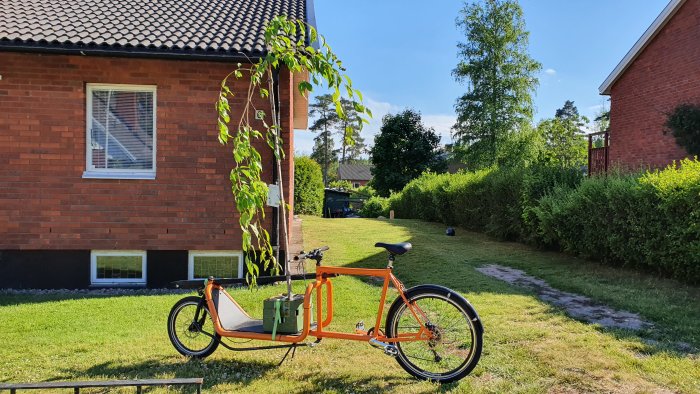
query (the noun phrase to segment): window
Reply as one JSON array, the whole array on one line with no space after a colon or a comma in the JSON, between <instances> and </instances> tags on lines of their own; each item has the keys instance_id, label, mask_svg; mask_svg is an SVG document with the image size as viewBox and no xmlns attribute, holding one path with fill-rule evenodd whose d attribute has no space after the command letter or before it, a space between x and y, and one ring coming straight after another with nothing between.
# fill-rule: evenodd
<instances>
[{"instance_id":1,"label":"window","mask_svg":"<svg viewBox=\"0 0 700 394\"><path fill-rule=\"evenodd\" d=\"M118 178L155 179L156 129L156 86L87 84L87 109L86 170L83 175L84 178Z\"/></svg>"},{"instance_id":2,"label":"window","mask_svg":"<svg viewBox=\"0 0 700 394\"><path fill-rule=\"evenodd\" d=\"M230 278L243 277L243 256L241 252L229 251L189 251L189 258L188 275L189 279L195 279L208 278L210 275L218 278Z\"/></svg>"},{"instance_id":3,"label":"window","mask_svg":"<svg viewBox=\"0 0 700 394\"><path fill-rule=\"evenodd\" d=\"M91 251L91 282L94 284L146 284L146 251Z\"/></svg>"},{"instance_id":4,"label":"window","mask_svg":"<svg viewBox=\"0 0 700 394\"><path fill-rule=\"evenodd\" d=\"M358 188L360 187L360 183L359 182L355 182L354 184L353 182L353 188Z\"/></svg>"}]
</instances>

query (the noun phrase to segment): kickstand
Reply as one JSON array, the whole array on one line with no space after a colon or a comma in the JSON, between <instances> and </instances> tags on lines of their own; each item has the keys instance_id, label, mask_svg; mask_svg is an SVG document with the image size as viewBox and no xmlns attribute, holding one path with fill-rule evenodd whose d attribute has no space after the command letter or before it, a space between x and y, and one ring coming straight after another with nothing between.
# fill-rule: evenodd
<instances>
[{"instance_id":1,"label":"kickstand","mask_svg":"<svg viewBox=\"0 0 700 394\"><path fill-rule=\"evenodd\" d=\"M294 343L290 345L289 348L285 354L280 362L279 361L278 367L282 365L282 364L290 353L291 351L291 358L293 359L294 357L297 345L298 344Z\"/></svg>"}]
</instances>

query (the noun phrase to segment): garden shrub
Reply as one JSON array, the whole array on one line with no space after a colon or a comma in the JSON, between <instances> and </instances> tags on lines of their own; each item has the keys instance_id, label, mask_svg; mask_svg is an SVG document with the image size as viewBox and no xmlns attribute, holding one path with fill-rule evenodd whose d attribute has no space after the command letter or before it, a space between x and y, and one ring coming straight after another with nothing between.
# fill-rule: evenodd
<instances>
[{"instance_id":1,"label":"garden shrub","mask_svg":"<svg viewBox=\"0 0 700 394\"><path fill-rule=\"evenodd\" d=\"M462 172L454 174L435 174L427 173L409 183L391 202L391 208L396 211L397 217L414 218L431 221L438 221L451 225L458 225L468 229L485 232L500 239L526 239L524 215L530 204L536 203L539 198L559 184L577 184L581 178L580 171L557 169L544 166L523 168L493 168L472 172Z\"/></svg>"},{"instance_id":2,"label":"garden shrub","mask_svg":"<svg viewBox=\"0 0 700 394\"><path fill-rule=\"evenodd\" d=\"M666 128L665 133L670 131L677 143L688 151L692 155L700 155L700 105L690 104L681 104L670 113L665 124Z\"/></svg>"},{"instance_id":3,"label":"garden shrub","mask_svg":"<svg viewBox=\"0 0 700 394\"><path fill-rule=\"evenodd\" d=\"M494 168L473 172L440 175L427 173L412 181L400 192L383 201L400 218L411 218L441 222L483 232L501 239L519 240L597 260L605 264L641 268L694 283L700 282L700 161L687 159L663 170L641 174L621 174L612 172L608 176L584 178L579 169L541 165L519 168Z\"/></svg>"},{"instance_id":4,"label":"garden shrub","mask_svg":"<svg viewBox=\"0 0 700 394\"><path fill-rule=\"evenodd\" d=\"M694 283L700 283L700 162L696 159L683 159L678 167L672 165L663 170L647 173L640 180L641 187L649 194L658 214L648 219L646 224L650 227L652 218L656 226L655 237L645 251L647 256L646 263L655 266L663 272L674 273L676 277L689 279Z\"/></svg>"},{"instance_id":5,"label":"garden shrub","mask_svg":"<svg viewBox=\"0 0 700 394\"><path fill-rule=\"evenodd\" d=\"M532 208L531 212L537 217L537 239L545 245L557 248L585 257L613 264L624 263L618 256L638 237L630 231L638 227L636 223L644 209L643 197L634 175L587 178L575 189L559 186L556 191L541 198L538 205ZM639 265L630 260L627 265Z\"/></svg>"},{"instance_id":6,"label":"garden shrub","mask_svg":"<svg viewBox=\"0 0 700 394\"><path fill-rule=\"evenodd\" d=\"M322 173L320 165L311 158L304 156L294 158L295 171L294 176L294 199L295 213L301 214L320 215L322 210L324 194L324 187Z\"/></svg>"},{"instance_id":7,"label":"garden shrub","mask_svg":"<svg viewBox=\"0 0 700 394\"><path fill-rule=\"evenodd\" d=\"M563 189L563 190L575 188L580 184L583 179L583 173L578 169L540 164L531 167L523 173L521 196L521 204L522 208L521 217L522 221L521 236L521 240L530 243L537 243L544 244L537 237L537 233L539 225L537 216L533 211L538 205L541 198L555 191L555 189Z\"/></svg>"},{"instance_id":8,"label":"garden shrub","mask_svg":"<svg viewBox=\"0 0 700 394\"><path fill-rule=\"evenodd\" d=\"M561 188L540 199L538 204L532 211L537 218L537 236L540 243L608 264L640 268L693 283L700 283L700 161L686 159L678 167L672 165L663 170L642 174L612 174L606 177L586 178L577 189Z\"/></svg>"},{"instance_id":9,"label":"garden shrub","mask_svg":"<svg viewBox=\"0 0 700 394\"><path fill-rule=\"evenodd\" d=\"M384 197L376 196L372 196L364 202L364 204L360 212L360 216L367 218L376 218L380 216L388 217L389 213L389 199Z\"/></svg>"}]
</instances>

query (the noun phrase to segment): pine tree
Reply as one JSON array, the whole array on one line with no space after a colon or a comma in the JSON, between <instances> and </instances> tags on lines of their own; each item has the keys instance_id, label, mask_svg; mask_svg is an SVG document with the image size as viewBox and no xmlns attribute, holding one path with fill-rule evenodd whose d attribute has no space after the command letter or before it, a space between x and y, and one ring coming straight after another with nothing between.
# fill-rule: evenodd
<instances>
[{"instance_id":1,"label":"pine tree","mask_svg":"<svg viewBox=\"0 0 700 394\"><path fill-rule=\"evenodd\" d=\"M358 152L362 152L365 147L364 141L360 136L362 121L355 107L355 103L342 97L341 102L343 111L346 115L346 119L337 122L337 130L341 138L340 163L346 163L354 158L348 154L352 151L355 156ZM354 140L354 144L350 143Z\"/></svg>"},{"instance_id":2,"label":"pine tree","mask_svg":"<svg viewBox=\"0 0 700 394\"><path fill-rule=\"evenodd\" d=\"M309 116L315 118L313 123L309 129L320 133L314 138L315 144L311 156L316 161L320 164L322 168L324 185L327 186L329 181L329 170L334 162L337 161L337 152L334 151L334 143L332 134L333 130L340 121L335 109L331 94L325 94L314 98L315 101L309 105Z\"/></svg>"}]
</instances>

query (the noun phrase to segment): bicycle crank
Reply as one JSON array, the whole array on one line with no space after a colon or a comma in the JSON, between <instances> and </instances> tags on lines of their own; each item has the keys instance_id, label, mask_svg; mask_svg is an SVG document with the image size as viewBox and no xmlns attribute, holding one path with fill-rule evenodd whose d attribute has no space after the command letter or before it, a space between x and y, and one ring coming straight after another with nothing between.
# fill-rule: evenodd
<instances>
[{"instance_id":1,"label":"bicycle crank","mask_svg":"<svg viewBox=\"0 0 700 394\"><path fill-rule=\"evenodd\" d=\"M369 340L369 344L374 347L377 348L383 349L384 353L389 356L394 357L398 356L398 349L394 345L383 342L378 340L374 338L373 338Z\"/></svg>"}]
</instances>

